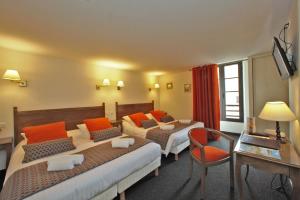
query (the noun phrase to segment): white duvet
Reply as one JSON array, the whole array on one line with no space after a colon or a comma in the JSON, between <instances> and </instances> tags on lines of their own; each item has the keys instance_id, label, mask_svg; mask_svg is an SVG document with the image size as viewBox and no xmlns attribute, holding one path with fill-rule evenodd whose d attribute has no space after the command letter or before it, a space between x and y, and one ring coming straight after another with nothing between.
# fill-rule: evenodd
<instances>
[{"instance_id":1,"label":"white duvet","mask_svg":"<svg viewBox=\"0 0 300 200\"><path fill-rule=\"evenodd\" d=\"M161 150L159 145L154 143L150 143L146 145L120 157L79 175L37 193L25 199L28 200L39 200L37 199L50 200L55 199L59 200L74 199L74 200L89 199L102 192L119 182L121 180L150 163L159 157L160 157ZM80 137L79 130L74 130L67 133L73 137L74 144L77 149L34 161L29 163L23 164L22 161L24 156L24 152L21 146L26 143L25 140L19 143L16 147L7 170L5 181L16 171L22 168L41 162L45 161L50 158L54 158L63 154L72 154L97 145L98 144L107 142L112 139L95 143L92 141Z\"/></svg>"},{"instance_id":2,"label":"white duvet","mask_svg":"<svg viewBox=\"0 0 300 200\"><path fill-rule=\"evenodd\" d=\"M196 122L195 124L191 125L186 128L179 131L173 134L171 134L168 141L165 149L162 149L162 153L167 156L171 151L172 148L181 144L189 140L188 135L189 130L191 130L193 128L199 128L204 127L204 124L201 122ZM159 126L165 125L168 124L175 122L174 121L167 123L158 123L158 126L153 127L146 129L141 127L137 127L137 126L132 124L125 120L122 121L123 129L124 133L127 133L125 134L139 137L146 138L147 132L152 129L156 128Z\"/></svg>"}]
</instances>

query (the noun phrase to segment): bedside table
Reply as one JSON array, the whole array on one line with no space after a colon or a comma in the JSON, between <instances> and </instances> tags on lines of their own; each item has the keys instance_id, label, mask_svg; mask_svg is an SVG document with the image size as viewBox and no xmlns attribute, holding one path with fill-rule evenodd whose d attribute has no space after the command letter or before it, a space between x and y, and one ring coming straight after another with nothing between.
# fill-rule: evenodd
<instances>
[{"instance_id":1,"label":"bedside table","mask_svg":"<svg viewBox=\"0 0 300 200\"><path fill-rule=\"evenodd\" d=\"M6 152L7 156L6 163L6 167L8 166L10 159L12 151L13 139L12 137L0 137L0 147L4 147L3 148Z\"/></svg>"},{"instance_id":2,"label":"bedside table","mask_svg":"<svg viewBox=\"0 0 300 200\"><path fill-rule=\"evenodd\" d=\"M121 127L121 133L123 131L122 122L122 120L112 120L110 121L113 126L116 127Z\"/></svg>"}]
</instances>

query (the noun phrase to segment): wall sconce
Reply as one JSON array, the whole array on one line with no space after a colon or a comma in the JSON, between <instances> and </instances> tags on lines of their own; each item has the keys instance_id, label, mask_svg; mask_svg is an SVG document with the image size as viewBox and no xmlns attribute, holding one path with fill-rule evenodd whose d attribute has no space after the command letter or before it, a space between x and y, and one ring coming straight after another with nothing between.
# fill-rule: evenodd
<instances>
[{"instance_id":1,"label":"wall sconce","mask_svg":"<svg viewBox=\"0 0 300 200\"><path fill-rule=\"evenodd\" d=\"M121 87L122 89L125 85L124 86L124 81L120 80L117 82L117 90L121 90Z\"/></svg>"},{"instance_id":2,"label":"wall sconce","mask_svg":"<svg viewBox=\"0 0 300 200\"><path fill-rule=\"evenodd\" d=\"M110 84L110 80L108 79L104 79L102 83L102 85L96 85L96 90L100 90L101 87L109 86Z\"/></svg>"},{"instance_id":3,"label":"wall sconce","mask_svg":"<svg viewBox=\"0 0 300 200\"><path fill-rule=\"evenodd\" d=\"M2 78L6 80L8 80L18 83L20 87L27 87L27 81L25 80L21 80L20 76L17 70L13 70L7 69L9 70L6 70Z\"/></svg>"},{"instance_id":4,"label":"wall sconce","mask_svg":"<svg viewBox=\"0 0 300 200\"><path fill-rule=\"evenodd\" d=\"M159 83L155 83L154 85L154 89L159 89L160 87ZM152 88L149 88L149 92L152 91Z\"/></svg>"}]
</instances>

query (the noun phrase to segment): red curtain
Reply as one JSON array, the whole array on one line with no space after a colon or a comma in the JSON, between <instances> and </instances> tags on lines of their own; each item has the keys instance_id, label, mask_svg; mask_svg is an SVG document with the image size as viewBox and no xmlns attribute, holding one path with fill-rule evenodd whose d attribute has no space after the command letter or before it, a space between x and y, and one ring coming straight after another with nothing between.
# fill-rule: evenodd
<instances>
[{"instance_id":1,"label":"red curtain","mask_svg":"<svg viewBox=\"0 0 300 200\"><path fill-rule=\"evenodd\" d=\"M218 69L218 65L214 64L207 65L200 67L196 67L192 69L193 79L193 120L198 121L204 122L204 127L220 130L220 103L219 90ZM211 139L215 140L219 138L219 137L215 135L209 134L207 139Z\"/></svg>"}]
</instances>

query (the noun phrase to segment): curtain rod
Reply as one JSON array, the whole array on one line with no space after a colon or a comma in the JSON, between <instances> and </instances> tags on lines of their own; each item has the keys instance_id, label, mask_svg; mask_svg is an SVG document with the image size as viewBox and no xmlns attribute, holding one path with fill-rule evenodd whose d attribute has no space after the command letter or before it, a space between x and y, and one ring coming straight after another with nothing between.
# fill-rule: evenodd
<instances>
[{"instance_id":1,"label":"curtain rod","mask_svg":"<svg viewBox=\"0 0 300 200\"><path fill-rule=\"evenodd\" d=\"M236 60L223 63L217 63L217 65L222 65L223 64L235 62L243 61L247 61L248 59L249 58L244 58L246 59ZM194 67L190 68L189 67L188 71L192 71L192 70Z\"/></svg>"}]
</instances>

